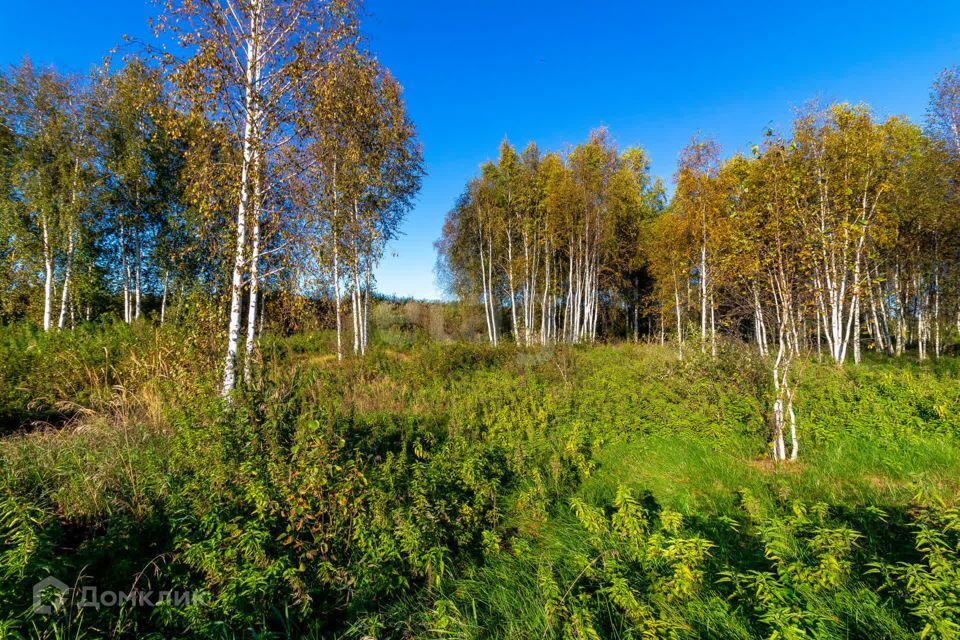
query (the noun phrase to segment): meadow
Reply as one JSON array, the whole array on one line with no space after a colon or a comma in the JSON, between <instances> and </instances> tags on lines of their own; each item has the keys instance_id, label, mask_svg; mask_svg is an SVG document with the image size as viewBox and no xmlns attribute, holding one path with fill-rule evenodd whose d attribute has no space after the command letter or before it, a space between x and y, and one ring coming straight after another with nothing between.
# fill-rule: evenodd
<instances>
[{"instance_id":1,"label":"meadow","mask_svg":"<svg viewBox=\"0 0 960 640\"><path fill-rule=\"evenodd\" d=\"M647 640L960 640L960 74L948 12L843 11L836 6L789 11L603 3L486 5L307 0L108 0L96 3L34 3L3 15L16 34L0 42L0 293L0 639ZM781 24L818 39L783 38Z\"/></svg>"},{"instance_id":2,"label":"meadow","mask_svg":"<svg viewBox=\"0 0 960 640\"><path fill-rule=\"evenodd\" d=\"M264 334L255 384L239 390L229 404L219 396L219 343L181 327L102 322L59 334L16 323L0 329L0 637L71 638L771 638L955 638L960 636L960 403L960 361L952 356L926 362L869 355L860 366L804 361L796 402L801 448L797 462L772 463L768 445L772 381L767 367L747 345L723 341L715 358L691 348L681 361L672 345L628 343L527 348L435 341L408 329L374 332L368 355L337 361L332 333ZM63 603L44 591L53 613L35 612L31 586L51 575L72 587ZM122 594L115 602L77 602L85 587ZM122 595L162 592L191 595L147 604Z\"/></svg>"}]
</instances>

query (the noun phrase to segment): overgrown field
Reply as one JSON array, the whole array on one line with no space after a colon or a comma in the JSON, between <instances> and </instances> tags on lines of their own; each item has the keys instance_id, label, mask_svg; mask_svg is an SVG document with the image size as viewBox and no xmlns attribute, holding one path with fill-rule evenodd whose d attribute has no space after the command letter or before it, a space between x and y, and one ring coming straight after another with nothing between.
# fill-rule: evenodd
<instances>
[{"instance_id":1,"label":"overgrown field","mask_svg":"<svg viewBox=\"0 0 960 640\"><path fill-rule=\"evenodd\" d=\"M0 636L59 638L144 637L505 638L956 638L960 633L960 403L960 361L877 360L843 369L807 362L797 400L801 460L778 467L767 462L767 417L772 393L766 367L747 348L726 344L716 359L694 355L680 362L672 348L636 344L528 350L461 343L438 344L400 333L381 334L368 357L337 363L327 333L265 338L255 384L226 405L215 392L219 344L181 329L98 325L50 336L18 325L0 331ZM51 614L33 612L32 586L49 575L69 584L73 595ZM83 589L97 588L99 607L81 606ZM155 594L188 592L190 597L161 599ZM122 595L153 594L149 604Z\"/></svg>"}]
</instances>

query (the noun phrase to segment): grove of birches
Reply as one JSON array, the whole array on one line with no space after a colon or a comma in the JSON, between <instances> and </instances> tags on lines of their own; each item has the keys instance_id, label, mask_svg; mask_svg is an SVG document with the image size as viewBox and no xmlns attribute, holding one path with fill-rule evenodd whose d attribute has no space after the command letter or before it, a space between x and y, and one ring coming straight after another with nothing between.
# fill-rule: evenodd
<instances>
[{"instance_id":1,"label":"grove of birches","mask_svg":"<svg viewBox=\"0 0 960 640\"><path fill-rule=\"evenodd\" d=\"M696 132L680 152L670 185L654 175L643 147L621 147L603 126L564 149L496 142L443 219L435 272L448 297L432 303L378 294L376 273L415 202L428 167L399 82L369 48L363 7L355 0L162 0L147 40L126 39L87 74L71 75L29 58L0 72L0 638L313 638L960 639L960 164L960 68L947 68L932 82L925 120L881 116L866 104L812 102L796 108L789 129L757 128L758 143L729 151Z\"/></svg>"}]
</instances>

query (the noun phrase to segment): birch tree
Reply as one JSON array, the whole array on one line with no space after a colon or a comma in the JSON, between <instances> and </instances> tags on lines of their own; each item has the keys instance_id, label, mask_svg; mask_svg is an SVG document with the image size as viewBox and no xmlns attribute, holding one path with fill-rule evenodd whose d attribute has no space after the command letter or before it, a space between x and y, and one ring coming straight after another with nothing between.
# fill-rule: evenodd
<instances>
[{"instance_id":1,"label":"birch tree","mask_svg":"<svg viewBox=\"0 0 960 640\"><path fill-rule=\"evenodd\" d=\"M42 273L42 301L41 326L48 331L64 324L74 260L80 239L84 196L89 169L89 148L83 123L84 96L79 89L79 81L61 76L50 70L38 70L26 60L3 79L4 117L12 151L9 169L10 198L6 205L8 220L13 222L13 234L9 240L19 254L22 268L37 262ZM56 295L58 275L62 279L58 314Z\"/></svg>"},{"instance_id":2,"label":"birch tree","mask_svg":"<svg viewBox=\"0 0 960 640\"><path fill-rule=\"evenodd\" d=\"M719 148L714 142L695 139L681 151L677 172L674 205L680 223L691 238L690 245L696 248L696 258L691 270L695 273L699 298L700 348L705 353L708 343L712 354L716 356L715 297L712 280L713 258L711 247L713 240L713 230L723 205L723 192L719 179Z\"/></svg>"},{"instance_id":3,"label":"birch tree","mask_svg":"<svg viewBox=\"0 0 960 640\"><path fill-rule=\"evenodd\" d=\"M308 242L319 261L329 266L337 331L337 359L343 358L343 322L341 304L343 290L350 291L354 354L365 354L369 339L369 308L374 286L374 271L388 243L394 239L419 187L423 173L422 153L413 124L406 112L400 85L387 70L366 54L350 46L324 65L307 89L301 123L307 139L301 164L308 168L303 175L301 192L305 205L311 209L311 232L307 234Z\"/></svg>"},{"instance_id":4,"label":"birch tree","mask_svg":"<svg viewBox=\"0 0 960 640\"><path fill-rule=\"evenodd\" d=\"M236 173L235 247L230 289L230 301L222 389L226 397L235 388L245 276L250 275L249 317L256 317L256 275L259 264L260 197L274 187L262 182L277 150L290 142L290 124L304 85L314 75L316 61L323 59L338 42L352 34L348 4L335 0L167 0L165 13L157 23L158 32L172 32L179 51L163 51L163 58L187 108L200 110L232 130L241 153ZM247 237L250 223L252 239Z\"/></svg>"},{"instance_id":5,"label":"birch tree","mask_svg":"<svg viewBox=\"0 0 960 640\"><path fill-rule=\"evenodd\" d=\"M801 312L804 304L803 283L808 280L808 255L804 233L804 209L798 207L798 182L794 180L795 168L787 143L771 134L756 158L733 169L741 177L743 188L738 190L731 219L728 251L745 254L746 260L755 264L754 268L738 273L729 273L732 278L743 278L744 289L756 297L758 321L772 315L775 328L775 355L765 355L770 364L774 395L771 414L771 455L775 461L795 460L799 452L796 414L794 408L796 391L795 366L802 353L796 325L797 314ZM787 454L785 433L789 429L791 446Z\"/></svg>"},{"instance_id":6,"label":"birch tree","mask_svg":"<svg viewBox=\"0 0 960 640\"><path fill-rule=\"evenodd\" d=\"M441 266L452 289L462 297L476 300L483 305L489 342L498 343L500 313L509 318L515 342L526 345L556 341L594 342L604 319L613 328L616 315L624 319L618 325L627 327L624 291L636 286L629 275L641 268L640 229L662 209L662 186L649 177L649 165L641 149L629 149L621 153L602 129L597 131L583 144L574 147L566 157L554 152L542 155L532 143L519 156L508 142L502 142L498 161L485 163L447 218L439 245Z\"/></svg>"},{"instance_id":7,"label":"birch tree","mask_svg":"<svg viewBox=\"0 0 960 640\"><path fill-rule=\"evenodd\" d=\"M124 321L130 324L143 316L143 300L153 281L163 280L163 276L153 270L154 252L160 230L179 204L178 175L182 153L169 130L173 117L158 73L134 58L116 73L105 71L98 80L92 107L98 151L98 162L103 194L98 204L107 215L100 222L100 239L104 252L116 255L115 263L119 268L118 280L123 300Z\"/></svg>"}]
</instances>

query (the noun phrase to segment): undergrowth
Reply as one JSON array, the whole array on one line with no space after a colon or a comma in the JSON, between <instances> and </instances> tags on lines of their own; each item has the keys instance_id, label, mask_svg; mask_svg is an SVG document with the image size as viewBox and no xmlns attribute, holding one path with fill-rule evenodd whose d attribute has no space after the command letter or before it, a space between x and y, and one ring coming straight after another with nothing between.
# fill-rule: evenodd
<instances>
[{"instance_id":1,"label":"undergrowth","mask_svg":"<svg viewBox=\"0 0 960 640\"><path fill-rule=\"evenodd\" d=\"M526 349L387 337L365 358L336 362L327 333L265 338L253 385L225 404L215 391L216 345L180 329L105 324L48 336L22 326L0 328L0 410L6 435L0 454L0 635L16 637L723 638L955 638L960 631L958 365L952 359L924 365L882 359L842 369L810 362L796 400L803 446L798 463L776 467L765 459L770 384L763 363L737 345L725 345L720 356L677 359L671 349L653 345ZM49 615L33 612L31 586L50 575L73 587L131 593L192 592L189 601L86 607L68 601Z\"/></svg>"}]
</instances>

